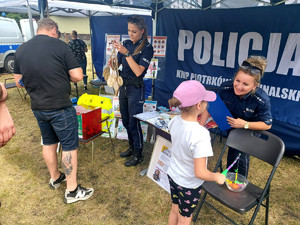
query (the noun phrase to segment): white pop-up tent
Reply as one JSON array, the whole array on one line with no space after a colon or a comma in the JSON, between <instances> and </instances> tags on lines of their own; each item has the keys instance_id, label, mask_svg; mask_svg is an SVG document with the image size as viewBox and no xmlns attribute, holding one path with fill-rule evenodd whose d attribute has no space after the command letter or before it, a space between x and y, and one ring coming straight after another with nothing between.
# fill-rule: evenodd
<instances>
[{"instance_id":1,"label":"white pop-up tent","mask_svg":"<svg viewBox=\"0 0 300 225\"><path fill-rule=\"evenodd\" d=\"M85 1L78 2L74 1L49 0L49 2L45 1L51 15L58 15L80 17L87 17L90 15L128 15L132 14L141 15L151 15L151 9L143 9L126 7L105 5L101 4L90 4ZM25 12L26 7L30 6L35 14L39 11L41 1L37 0L0 0L0 11L9 12Z\"/></svg>"}]
</instances>

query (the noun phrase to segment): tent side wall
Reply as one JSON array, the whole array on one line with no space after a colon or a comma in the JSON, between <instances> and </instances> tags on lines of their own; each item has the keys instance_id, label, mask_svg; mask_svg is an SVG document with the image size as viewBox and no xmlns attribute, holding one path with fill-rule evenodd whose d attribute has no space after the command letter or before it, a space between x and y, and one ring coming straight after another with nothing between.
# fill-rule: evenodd
<instances>
[{"instance_id":1,"label":"tent side wall","mask_svg":"<svg viewBox=\"0 0 300 225\"><path fill-rule=\"evenodd\" d=\"M295 132L300 130L300 103L300 90L299 86L300 78L300 24L299 17L300 5L289 5L287 6L246 8L238 9L215 9L203 11L197 10L179 10L165 9L159 12L157 22L157 36L167 36L166 62L164 74L160 74L155 82L154 97L160 105L167 106L167 101L171 96L176 87L184 80L197 80L207 87L218 88L223 81L231 79L239 66L249 55L261 55L267 57L268 65L260 86L270 95L274 125L271 131L279 136L285 141L287 152L300 154L299 135Z\"/></svg>"},{"instance_id":2,"label":"tent side wall","mask_svg":"<svg viewBox=\"0 0 300 225\"><path fill-rule=\"evenodd\" d=\"M106 39L105 41L106 34L113 35L127 35L128 33L127 20L128 16L92 16L90 21L92 32L92 41L93 57L93 61L97 76L102 80L102 74L104 66L105 56L105 47ZM144 16L146 24L148 28L148 36L152 36L152 18L149 16Z\"/></svg>"}]
</instances>

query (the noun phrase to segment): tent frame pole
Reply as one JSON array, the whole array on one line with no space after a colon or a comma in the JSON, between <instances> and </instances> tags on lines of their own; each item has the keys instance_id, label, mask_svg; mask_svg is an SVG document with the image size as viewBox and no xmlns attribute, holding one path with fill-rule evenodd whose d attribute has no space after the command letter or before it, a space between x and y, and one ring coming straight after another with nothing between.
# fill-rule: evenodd
<instances>
[{"instance_id":1,"label":"tent frame pole","mask_svg":"<svg viewBox=\"0 0 300 225\"><path fill-rule=\"evenodd\" d=\"M90 41L91 57L92 74L93 79L94 81L94 69L95 71L93 60L93 55L92 40L92 36L91 21L91 12L92 11L88 10L89 21L90 35L90 40L92 41Z\"/></svg>"}]
</instances>

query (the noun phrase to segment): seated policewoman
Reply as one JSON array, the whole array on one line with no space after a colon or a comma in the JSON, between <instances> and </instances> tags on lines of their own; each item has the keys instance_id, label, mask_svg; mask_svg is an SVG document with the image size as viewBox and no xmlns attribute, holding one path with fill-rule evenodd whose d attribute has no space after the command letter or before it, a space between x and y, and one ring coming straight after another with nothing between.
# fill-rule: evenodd
<instances>
[{"instance_id":1,"label":"seated policewoman","mask_svg":"<svg viewBox=\"0 0 300 225\"><path fill-rule=\"evenodd\" d=\"M272 124L272 120L270 99L266 92L259 87L262 78L267 65L267 62L265 58L261 56L252 56L243 61L243 62L231 81L226 81L222 83L218 91L219 95L231 113L233 118L227 116L227 121L232 128L241 128L255 130L267 130L271 128ZM231 173L238 169L238 173L246 177L248 176L250 156L242 152L238 163L230 169ZM227 167L233 162L240 152L238 150L230 148L228 152L227 161ZM204 124L209 115L207 111L201 116L200 124Z\"/></svg>"}]
</instances>

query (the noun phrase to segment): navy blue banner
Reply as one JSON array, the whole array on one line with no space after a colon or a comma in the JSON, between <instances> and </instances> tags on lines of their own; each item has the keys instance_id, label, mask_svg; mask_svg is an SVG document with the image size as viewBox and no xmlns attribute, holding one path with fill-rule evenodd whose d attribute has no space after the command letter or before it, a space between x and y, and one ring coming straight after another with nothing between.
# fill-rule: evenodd
<instances>
[{"instance_id":1,"label":"navy blue banner","mask_svg":"<svg viewBox=\"0 0 300 225\"><path fill-rule=\"evenodd\" d=\"M233 9L213 9L204 11L196 10L180 10L164 9L158 14L157 31L157 36L167 36L166 64L164 77L159 77L155 84L154 98L158 101L158 105L167 106L167 101L171 96L176 87L184 80L197 80L206 86L217 87L224 81L232 78L238 67L250 55L261 55L267 58L268 64L260 87L265 90L271 99L273 119L281 124L285 124L285 131L287 131L286 126L300 130L300 48L300 22L299 17L300 5L290 5L288 6L264 7ZM276 124L274 132L280 136L289 135L280 133L281 125ZM300 137L299 132L297 136L293 136L293 140L298 141ZM298 147L292 146L300 150L299 143Z\"/></svg>"}]
</instances>

